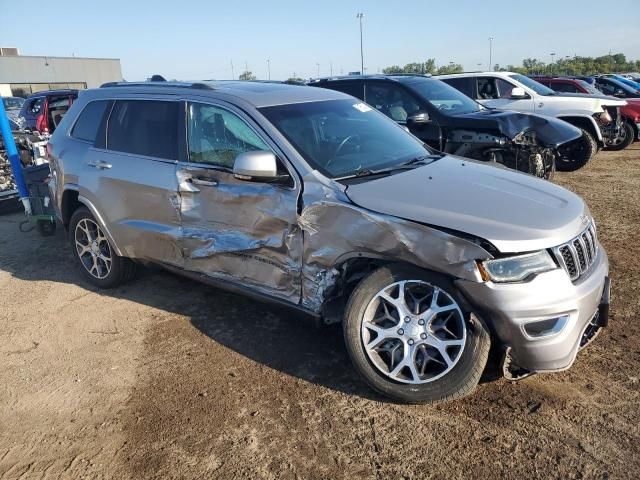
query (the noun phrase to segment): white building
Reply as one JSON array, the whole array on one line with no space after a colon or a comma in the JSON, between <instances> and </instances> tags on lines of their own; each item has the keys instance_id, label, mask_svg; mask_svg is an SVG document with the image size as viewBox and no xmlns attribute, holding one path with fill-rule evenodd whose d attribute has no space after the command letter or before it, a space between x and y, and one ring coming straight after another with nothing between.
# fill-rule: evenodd
<instances>
[{"instance_id":1,"label":"white building","mask_svg":"<svg viewBox=\"0 0 640 480\"><path fill-rule=\"evenodd\" d=\"M7 48L0 48L0 96L25 96L38 91L53 89L70 88L81 89L98 87L103 83L123 80L120 59L67 57L31 56L20 56L17 49Z\"/></svg>"}]
</instances>

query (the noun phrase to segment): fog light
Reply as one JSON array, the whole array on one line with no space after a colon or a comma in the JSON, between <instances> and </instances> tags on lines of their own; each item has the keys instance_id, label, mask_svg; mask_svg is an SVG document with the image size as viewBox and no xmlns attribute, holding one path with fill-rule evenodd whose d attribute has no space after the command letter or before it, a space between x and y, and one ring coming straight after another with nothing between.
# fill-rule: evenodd
<instances>
[{"instance_id":1,"label":"fog light","mask_svg":"<svg viewBox=\"0 0 640 480\"><path fill-rule=\"evenodd\" d=\"M569 319L569 315L564 315L559 317L543 320L531 322L524 325L525 332L531 337L537 338L551 336L560 332L566 325Z\"/></svg>"}]
</instances>

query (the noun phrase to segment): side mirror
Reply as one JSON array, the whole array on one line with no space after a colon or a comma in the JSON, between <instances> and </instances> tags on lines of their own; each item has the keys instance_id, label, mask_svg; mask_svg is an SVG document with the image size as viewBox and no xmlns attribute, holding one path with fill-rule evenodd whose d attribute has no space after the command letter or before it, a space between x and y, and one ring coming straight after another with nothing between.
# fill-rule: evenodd
<instances>
[{"instance_id":1,"label":"side mirror","mask_svg":"<svg viewBox=\"0 0 640 480\"><path fill-rule=\"evenodd\" d=\"M422 124L429 123L431 120L428 114L424 112L420 112L415 114L408 116L406 120L407 124Z\"/></svg>"},{"instance_id":2,"label":"side mirror","mask_svg":"<svg viewBox=\"0 0 640 480\"><path fill-rule=\"evenodd\" d=\"M511 94L510 98L513 99L524 99L528 98L528 96L524 89L520 87L514 87L511 92Z\"/></svg>"},{"instance_id":3,"label":"side mirror","mask_svg":"<svg viewBox=\"0 0 640 480\"><path fill-rule=\"evenodd\" d=\"M233 168L233 173L236 178L243 180L271 180L278 179L276 157L272 152L264 151L249 151L238 154L235 160Z\"/></svg>"}]
</instances>

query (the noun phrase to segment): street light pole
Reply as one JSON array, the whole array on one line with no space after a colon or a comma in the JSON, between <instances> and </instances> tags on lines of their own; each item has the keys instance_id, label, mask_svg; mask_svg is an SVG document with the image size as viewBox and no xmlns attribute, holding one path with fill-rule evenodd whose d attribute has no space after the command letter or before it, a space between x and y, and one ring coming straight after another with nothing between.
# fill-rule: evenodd
<instances>
[{"instance_id":1,"label":"street light pole","mask_svg":"<svg viewBox=\"0 0 640 480\"><path fill-rule=\"evenodd\" d=\"M355 16L359 19L360 33L360 42L361 64L361 74L364 75L364 70L363 49L363 37L362 20L364 16L364 14L360 12Z\"/></svg>"},{"instance_id":2,"label":"street light pole","mask_svg":"<svg viewBox=\"0 0 640 480\"><path fill-rule=\"evenodd\" d=\"M557 53L553 52L551 54L550 52L551 60L551 66L550 70L551 74L553 74L554 66L554 59L556 54Z\"/></svg>"},{"instance_id":3,"label":"street light pole","mask_svg":"<svg viewBox=\"0 0 640 480\"><path fill-rule=\"evenodd\" d=\"M270 80L270 59L267 59L268 75L268 80Z\"/></svg>"},{"instance_id":4,"label":"street light pole","mask_svg":"<svg viewBox=\"0 0 640 480\"><path fill-rule=\"evenodd\" d=\"M232 76L232 80L235 80L234 69L233 61L231 60L230 62L231 66Z\"/></svg>"},{"instance_id":5,"label":"street light pole","mask_svg":"<svg viewBox=\"0 0 640 480\"><path fill-rule=\"evenodd\" d=\"M489 37L489 67L490 71L493 71L492 54L492 45L493 37Z\"/></svg>"},{"instance_id":6,"label":"street light pole","mask_svg":"<svg viewBox=\"0 0 640 480\"><path fill-rule=\"evenodd\" d=\"M316 63L317 67L317 78L321 77L320 76L320 64L318 63Z\"/></svg>"}]
</instances>

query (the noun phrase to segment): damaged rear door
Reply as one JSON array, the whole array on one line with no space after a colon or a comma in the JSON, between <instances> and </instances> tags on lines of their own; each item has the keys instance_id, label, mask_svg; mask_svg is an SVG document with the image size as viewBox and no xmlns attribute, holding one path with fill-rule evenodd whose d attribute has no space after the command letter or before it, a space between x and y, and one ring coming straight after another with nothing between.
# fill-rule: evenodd
<instances>
[{"instance_id":1,"label":"damaged rear door","mask_svg":"<svg viewBox=\"0 0 640 480\"><path fill-rule=\"evenodd\" d=\"M181 219L183 231L183 252L186 269L220 279L234 282L266 294L298 303L300 299L300 277L302 234L297 222L298 183L279 159L279 167L288 179L278 183L240 180L234 177L232 171L237 154L249 151L271 151L281 160L282 155L271 141L261 134L258 126L243 112L223 102L217 104L193 102L186 102L187 161L179 163L177 172L181 201Z\"/></svg>"}]
</instances>

